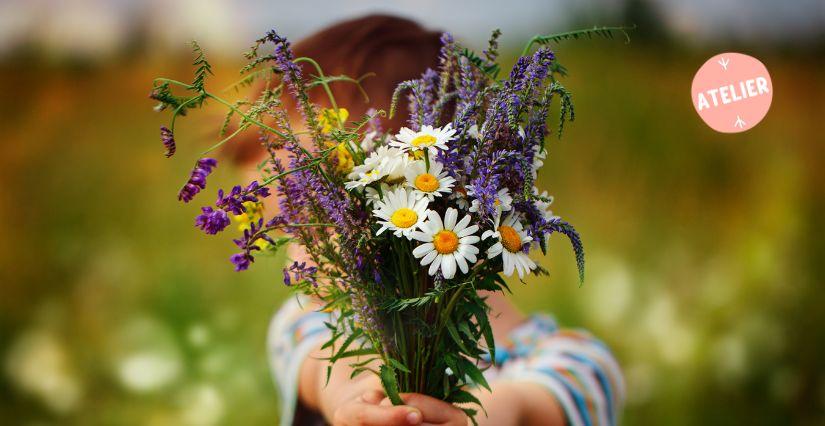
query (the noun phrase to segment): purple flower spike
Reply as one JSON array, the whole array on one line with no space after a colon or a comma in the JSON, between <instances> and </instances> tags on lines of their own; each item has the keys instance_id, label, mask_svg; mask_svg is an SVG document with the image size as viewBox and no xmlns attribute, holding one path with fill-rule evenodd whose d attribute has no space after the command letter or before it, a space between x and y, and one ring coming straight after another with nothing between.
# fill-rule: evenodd
<instances>
[{"instance_id":1,"label":"purple flower spike","mask_svg":"<svg viewBox=\"0 0 825 426\"><path fill-rule=\"evenodd\" d=\"M192 171L189 179L182 189L180 191L178 197L179 200L187 203L193 199L201 190L205 189L207 176L211 173L213 168L217 166L217 160L210 158L203 158L197 161L195 168Z\"/></svg>"},{"instance_id":2,"label":"purple flower spike","mask_svg":"<svg viewBox=\"0 0 825 426\"><path fill-rule=\"evenodd\" d=\"M234 254L230 257L230 261L235 265L235 271L238 272L243 271L248 269L251 263L254 259L250 253L246 252Z\"/></svg>"},{"instance_id":3,"label":"purple flower spike","mask_svg":"<svg viewBox=\"0 0 825 426\"><path fill-rule=\"evenodd\" d=\"M176 148L174 137L172 131L168 128L164 126L160 127L161 140L166 149L165 156L168 158L175 154Z\"/></svg>"},{"instance_id":4,"label":"purple flower spike","mask_svg":"<svg viewBox=\"0 0 825 426\"><path fill-rule=\"evenodd\" d=\"M244 188L239 185L233 187L231 191L227 194L222 190L218 190L218 199L215 205L223 210L231 212L236 215L243 214L246 210L242 203L249 201L252 202L258 202L260 198L265 198L271 195L268 187L261 187L257 181L254 181Z\"/></svg>"},{"instance_id":5,"label":"purple flower spike","mask_svg":"<svg viewBox=\"0 0 825 426\"><path fill-rule=\"evenodd\" d=\"M222 231L230 224L230 220L227 214L224 210L215 210L211 207L202 207L202 214L196 217L195 225L206 233L212 235Z\"/></svg>"}]
</instances>

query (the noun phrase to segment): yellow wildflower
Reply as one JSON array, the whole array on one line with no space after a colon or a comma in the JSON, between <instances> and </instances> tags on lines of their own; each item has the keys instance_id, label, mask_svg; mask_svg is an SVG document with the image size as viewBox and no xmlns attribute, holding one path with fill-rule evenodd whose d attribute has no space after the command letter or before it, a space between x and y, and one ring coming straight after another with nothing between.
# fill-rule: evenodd
<instances>
[{"instance_id":1,"label":"yellow wildflower","mask_svg":"<svg viewBox=\"0 0 825 426\"><path fill-rule=\"evenodd\" d=\"M336 171L346 174L350 173L354 167L354 161L351 153L344 143L339 143L336 148L337 162L336 167Z\"/></svg>"},{"instance_id":2,"label":"yellow wildflower","mask_svg":"<svg viewBox=\"0 0 825 426\"><path fill-rule=\"evenodd\" d=\"M257 224L259 220L263 218L263 214L264 206L262 202L254 202L249 201L242 203L246 210L246 212L239 215L233 215L233 220L238 223L238 229L242 232L249 230L253 223ZM255 241L254 245L263 250L267 249L271 243L262 238L260 238Z\"/></svg>"},{"instance_id":3,"label":"yellow wildflower","mask_svg":"<svg viewBox=\"0 0 825 426\"><path fill-rule=\"evenodd\" d=\"M338 127L339 123L343 123L347 120L349 113L347 109L343 108L338 108L338 113L336 117L336 110L329 108L331 109L323 109L320 117L319 121L322 127L322 133L329 133L333 127Z\"/></svg>"}]
</instances>

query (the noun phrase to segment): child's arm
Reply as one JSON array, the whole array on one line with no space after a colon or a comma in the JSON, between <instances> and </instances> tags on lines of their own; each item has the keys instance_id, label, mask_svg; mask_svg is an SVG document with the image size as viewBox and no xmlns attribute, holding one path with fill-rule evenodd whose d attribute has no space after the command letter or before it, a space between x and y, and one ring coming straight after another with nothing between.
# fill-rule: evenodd
<instances>
[{"instance_id":1,"label":"child's arm","mask_svg":"<svg viewBox=\"0 0 825 426\"><path fill-rule=\"evenodd\" d=\"M321 346L328 339L328 331L323 322L328 319L328 314L313 311L311 306L303 306L295 299L289 299L282 307L270 325L268 343L273 374L280 389L282 401L282 425L293 424L296 406L300 403L305 407L320 414L330 423L336 425L419 425L465 426L468 420L462 411L451 405L427 396L414 394L402 395L406 405L393 407L384 396L380 383L374 375L365 373L351 380L352 369L345 361L333 364L329 382L325 382L328 363L323 359L329 357L329 349L321 350ZM303 305L310 305L310 301L304 298Z\"/></svg>"},{"instance_id":2,"label":"child's arm","mask_svg":"<svg viewBox=\"0 0 825 426\"><path fill-rule=\"evenodd\" d=\"M500 393L506 395L512 392L523 402L520 406L526 416L521 419L522 424L569 424L574 426L593 424L613 425L617 423L624 397L624 382L617 362L605 345L586 332L556 329L537 337L538 341L527 353L505 364L495 382L493 396L493 404L498 404L501 396L496 394L496 386L511 390ZM558 419L555 423L540 419Z\"/></svg>"}]
</instances>

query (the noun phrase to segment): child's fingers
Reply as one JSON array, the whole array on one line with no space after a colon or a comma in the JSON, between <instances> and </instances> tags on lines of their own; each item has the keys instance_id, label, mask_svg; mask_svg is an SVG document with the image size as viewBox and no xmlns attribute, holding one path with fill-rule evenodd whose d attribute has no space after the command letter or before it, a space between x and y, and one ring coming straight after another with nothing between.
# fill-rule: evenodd
<instances>
[{"instance_id":1,"label":"child's fingers","mask_svg":"<svg viewBox=\"0 0 825 426\"><path fill-rule=\"evenodd\" d=\"M334 424L337 426L379 426L402 425L416 426L421 424L423 417L421 413L417 408L406 406L384 406L363 402L363 395L362 400L346 404L337 410L334 417Z\"/></svg>"},{"instance_id":2,"label":"child's fingers","mask_svg":"<svg viewBox=\"0 0 825 426\"><path fill-rule=\"evenodd\" d=\"M384 392L377 390L371 390L366 392L361 396L361 400L365 402L365 403L377 405L385 398Z\"/></svg>"},{"instance_id":3,"label":"child's fingers","mask_svg":"<svg viewBox=\"0 0 825 426\"><path fill-rule=\"evenodd\" d=\"M423 420L426 424L449 425L463 425L468 421L463 411L453 405L432 397L426 395L414 393L400 395L406 406L418 408L423 415ZM386 398L380 402L382 406L391 406L391 402Z\"/></svg>"}]
</instances>

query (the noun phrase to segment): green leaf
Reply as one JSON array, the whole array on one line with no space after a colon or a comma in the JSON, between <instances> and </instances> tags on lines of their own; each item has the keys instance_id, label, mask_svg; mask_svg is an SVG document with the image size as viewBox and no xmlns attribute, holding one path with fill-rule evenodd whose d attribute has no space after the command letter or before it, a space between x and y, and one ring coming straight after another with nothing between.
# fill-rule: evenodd
<instances>
[{"instance_id":1,"label":"green leaf","mask_svg":"<svg viewBox=\"0 0 825 426\"><path fill-rule=\"evenodd\" d=\"M463 357L458 359L458 361L464 373L468 375L474 383L478 385L483 387L489 391L492 391L486 379L483 375L482 371L474 364L470 361Z\"/></svg>"},{"instance_id":2,"label":"green leaf","mask_svg":"<svg viewBox=\"0 0 825 426\"><path fill-rule=\"evenodd\" d=\"M534 44L545 45L553 42L558 43L569 40L577 40L582 38L586 38L590 39L596 36L608 39L612 39L615 33L621 33L626 38L626 43L630 42L628 31L636 29L635 25L631 27L619 26L594 26L593 28L576 30L565 32L546 35L538 35L533 37L524 48L522 52L522 56L527 55L530 49Z\"/></svg>"},{"instance_id":3,"label":"green leaf","mask_svg":"<svg viewBox=\"0 0 825 426\"><path fill-rule=\"evenodd\" d=\"M400 396L397 382L394 370L390 367L386 365L381 365L379 372L379 376L387 396L394 405L403 405L403 401Z\"/></svg>"},{"instance_id":4,"label":"green leaf","mask_svg":"<svg viewBox=\"0 0 825 426\"><path fill-rule=\"evenodd\" d=\"M334 360L330 359L325 359L331 362L335 362L337 360L346 358L353 357L368 355L376 355L377 353L375 349L371 348L363 348L361 349L351 350L343 353L339 353Z\"/></svg>"},{"instance_id":5,"label":"green leaf","mask_svg":"<svg viewBox=\"0 0 825 426\"><path fill-rule=\"evenodd\" d=\"M338 350L336 354L333 355L330 359L331 362L335 362L336 360L340 358L340 354L347 353L345 352L354 341L363 334L363 330L357 328L354 332L347 337Z\"/></svg>"},{"instance_id":6,"label":"green leaf","mask_svg":"<svg viewBox=\"0 0 825 426\"><path fill-rule=\"evenodd\" d=\"M446 325L448 332L452 338L459 347L464 353L470 354L471 352L464 344L455 326L452 321L448 320L445 325Z\"/></svg>"},{"instance_id":7,"label":"green leaf","mask_svg":"<svg viewBox=\"0 0 825 426\"><path fill-rule=\"evenodd\" d=\"M411 371L403 364L399 361L393 358L388 358L389 363L391 364L393 368L400 370L406 373L411 373Z\"/></svg>"},{"instance_id":8,"label":"green leaf","mask_svg":"<svg viewBox=\"0 0 825 426\"><path fill-rule=\"evenodd\" d=\"M464 411L473 424L473 426L478 426L478 423L475 417L478 412L478 410L470 408L464 408L458 407L463 411Z\"/></svg>"},{"instance_id":9,"label":"green leaf","mask_svg":"<svg viewBox=\"0 0 825 426\"><path fill-rule=\"evenodd\" d=\"M472 311L478 325L483 335L493 364L495 364L496 355L496 351L494 337L485 309L478 303L484 303L480 298L476 297L474 302L467 307Z\"/></svg>"},{"instance_id":10,"label":"green leaf","mask_svg":"<svg viewBox=\"0 0 825 426\"><path fill-rule=\"evenodd\" d=\"M456 404L469 403L473 403L481 405L480 400L475 396L469 392L462 389L458 389L453 392L448 396L447 401Z\"/></svg>"}]
</instances>

